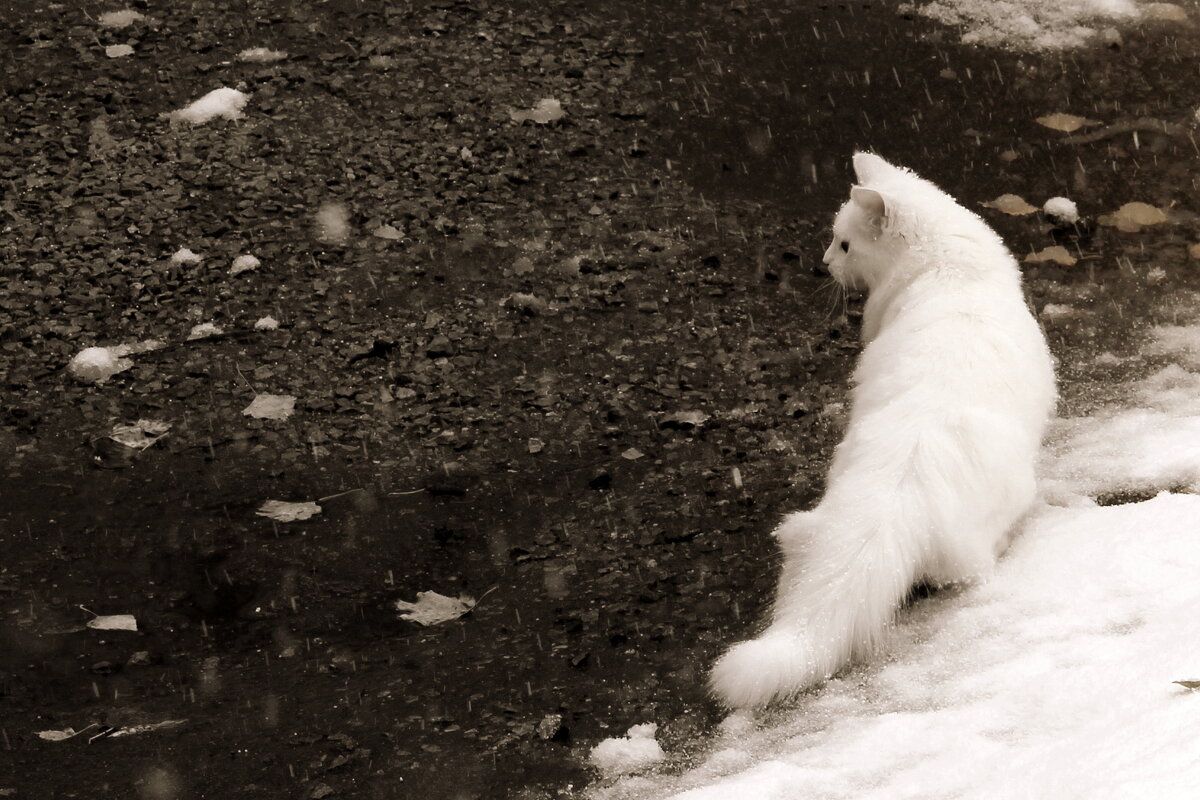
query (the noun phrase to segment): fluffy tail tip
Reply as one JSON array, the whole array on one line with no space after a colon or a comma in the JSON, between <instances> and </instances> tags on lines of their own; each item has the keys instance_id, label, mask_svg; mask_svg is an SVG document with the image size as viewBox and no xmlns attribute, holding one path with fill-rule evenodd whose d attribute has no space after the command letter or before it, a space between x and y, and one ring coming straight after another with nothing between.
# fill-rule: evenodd
<instances>
[{"instance_id":1,"label":"fluffy tail tip","mask_svg":"<svg viewBox=\"0 0 1200 800\"><path fill-rule=\"evenodd\" d=\"M710 689L717 699L730 708L739 709L765 706L773 700L793 695L823 678L818 673L811 649L803 637L781 632L768 632L759 638L739 643L728 650L716 663L710 677Z\"/></svg>"}]
</instances>

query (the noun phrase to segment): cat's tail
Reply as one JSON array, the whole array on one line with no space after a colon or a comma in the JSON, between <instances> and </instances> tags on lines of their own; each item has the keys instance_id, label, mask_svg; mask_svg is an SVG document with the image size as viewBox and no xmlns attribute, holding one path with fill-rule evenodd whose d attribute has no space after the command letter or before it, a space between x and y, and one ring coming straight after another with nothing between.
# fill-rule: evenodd
<instances>
[{"instance_id":1,"label":"cat's tail","mask_svg":"<svg viewBox=\"0 0 1200 800\"><path fill-rule=\"evenodd\" d=\"M790 515L777 531L785 561L770 625L760 637L735 645L716 663L709 683L715 696L732 709L762 706L777 698L791 696L831 676L855 657L867 654L878 644L914 580L916 569L923 560L920 550L928 541L914 520L922 516L913 508L861 507L830 514L827 507Z\"/></svg>"}]
</instances>

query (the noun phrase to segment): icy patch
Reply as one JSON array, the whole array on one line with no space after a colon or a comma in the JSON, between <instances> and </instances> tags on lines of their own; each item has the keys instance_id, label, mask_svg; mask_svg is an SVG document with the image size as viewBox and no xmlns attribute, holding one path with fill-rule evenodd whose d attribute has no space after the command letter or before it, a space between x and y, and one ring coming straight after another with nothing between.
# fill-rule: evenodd
<instances>
[{"instance_id":1,"label":"icy patch","mask_svg":"<svg viewBox=\"0 0 1200 800\"><path fill-rule=\"evenodd\" d=\"M1038 506L988 582L925 600L904 611L886 652L796 702L753 721L739 714L718 728L701 762L680 774L618 779L590 791L595 800L791 800L1044 797L1059 800L1130 797L1189 798L1200 781L1195 735L1200 695L1175 682L1200 680L1195 643L1200 640L1200 496L1162 491L1176 486L1200 492L1200 325L1156 328L1148 351L1179 360L1130 386L1130 407L1058 422L1041 466L1044 492L1055 505ZM1151 500L1098 507L1093 497L1124 492Z\"/></svg>"},{"instance_id":2,"label":"icy patch","mask_svg":"<svg viewBox=\"0 0 1200 800\"><path fill-rule=\"evenodd\" d=\"M1042 0L933 0L929 2L904 3L898 8L903 12L919 14L946 25L963 29L962 39L964 43L1031 51L1070 49L1087 44L1100 34L1106 23L1120 19L1131 19L1139 15L1138 5L1132 0L1063 0L1059 2L1046 2Z\"/></svg>"}]
</instances>

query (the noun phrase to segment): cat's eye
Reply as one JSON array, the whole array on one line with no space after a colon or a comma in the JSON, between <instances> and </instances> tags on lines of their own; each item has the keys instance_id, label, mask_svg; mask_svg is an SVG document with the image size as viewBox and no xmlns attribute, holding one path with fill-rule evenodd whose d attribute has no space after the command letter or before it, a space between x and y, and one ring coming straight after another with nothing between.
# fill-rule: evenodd
<instances>
[{"instance_id":1,"label":"cat's eye","mask_svg":"<svg viewBox=\"0 0 1200 800\"><path fill-rule=\"evenodd\" d=\"M843 241L839 244L842 251L848 253L849 249L849 241Z\"/></svg>"}]
</instances>

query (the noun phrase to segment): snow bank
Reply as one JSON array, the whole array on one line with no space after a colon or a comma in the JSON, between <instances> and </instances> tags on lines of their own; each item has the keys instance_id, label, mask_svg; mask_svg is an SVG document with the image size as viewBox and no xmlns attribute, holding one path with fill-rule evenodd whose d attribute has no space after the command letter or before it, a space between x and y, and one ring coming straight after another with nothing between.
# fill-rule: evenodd
<instances>
[{"instance_id":1,"label":"snow bank","mask_svg":"<svg viewBox=\"0 0 1200 800\"><path fill-rule=\"evenodd\" d=\"M1130 387L1130 407L1058 423L1042 469L1049 504L1037 508L990 581L925 600L904 611L887 652L747 729L744 719L718 733L701 764L679 775L629 778L592 790L594 799L783 800L942 798L1191 798L1200 784L1200 753L1195 744L1200 718L1200 693L1174 683L1200 677L1200 496L1162 492L1180 485L1200 490L1200 371L1200 348L1200 326L1159 327L1147 352L1178 360ZM1100 507L1090 498L1103 493L1135 492L1144 497L1162 491L1148 501Z\"/></svg>"},{"instance_id":2,"label":"snow bank","mask_svg":"<svg viewBox=\"0 0 1200 800\"><path fill-rule=\"evenodd\" d=\"M1135 0L1062 0L1055 2L1040 0L933 0L901 4L900 10L921 15L947 25L964 29L962 39L963 43L1012 48L1019 50L1054 50L1078 47L1087 43L1097 36L1105 26L1119 20L1129 21L1141 13Z\"/></svg>"}]
</instances>

